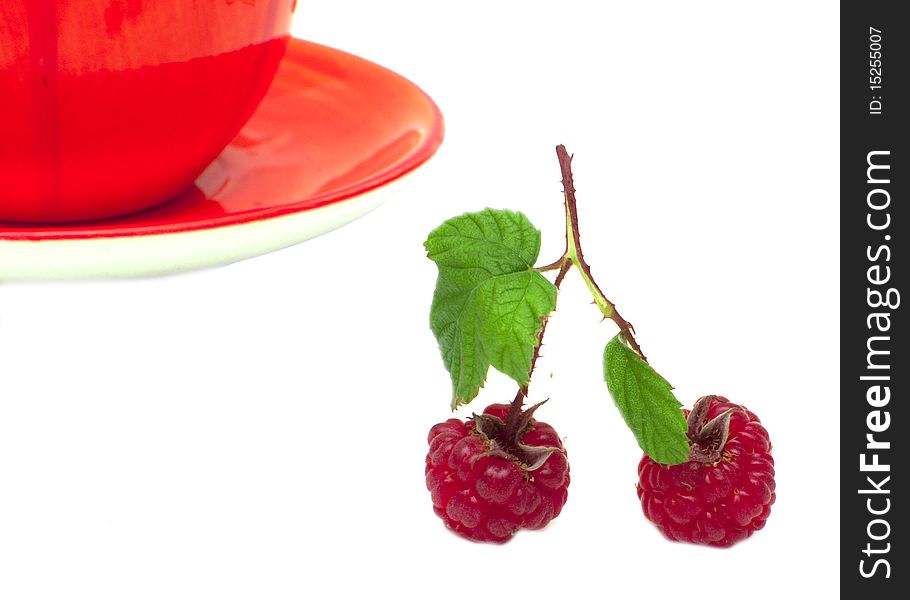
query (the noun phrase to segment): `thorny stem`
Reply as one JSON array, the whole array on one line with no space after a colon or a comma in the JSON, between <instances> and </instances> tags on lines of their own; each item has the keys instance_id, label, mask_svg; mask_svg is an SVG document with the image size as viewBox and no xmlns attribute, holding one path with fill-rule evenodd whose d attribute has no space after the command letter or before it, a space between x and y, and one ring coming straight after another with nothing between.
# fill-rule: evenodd
<instances>
[{"instance_id":1,"label":"thorny stem","mask_svg":"<svg viewBox=\"0 0 910 600\"><path fill-rule=\"evenodd\" d=\"M619 328L626 343L647 363L647 359L634 337L634 327L620 315L615 305L607 298L593 278L589 267L584 258L581 246L574 184L571 166L572 158L563 145L557 145L556 152L561 172L564 191L566 218L566 233L567 249L563 258L578 266L583 279L594 298L596 304L604 316L614 321Z\"/></svg>"},{"instance_id":2,"label":"thorny stem","mask_svg":"<svg viewBox=\"0 0 910 600\"><path fill-rule=\"evenodd\" d=\"M553 263L535 268L539 273L560 269L553 283L557 291L566 275L573 265L577 265L583 279L604 317L613 320L620 329L621 334L626 343L647 363L647 359L634 336L634 326L620 315L615 305L604 294L592 276L589 265L585 261L581 245L573 176L571 168L572 156L568 154L565 146L560 144L555 148L561 172L565 203L566 221L566 249L562 257ZM524 399L528 394L528 385L522 385L511 404L504 426L504 432L513 433L520 420ZM533 374L540 351L549 316L543 318L530 366L529 377Z\"/></svg>"},{"instance_id":3,"label":"thorny stem","mask_svg":"<svg viewBox=\"0 0 910 600\"><path fill-rule=\"evenodd\" d=\"M517 394L512 402L504 424L504 430L507 434L512 434L517 426L521 416L524 398L528 396L528 385L524 385L519 387ZM537 337L537 344L534 349L531 361L529 376L529 380L535 369L536 363L539 357L543 339L549 317L549 314L541 320L541 328ZM562 282L572 265L571 260L564 257L553 264L559 264L559 271L554 282L557 292Z\"/></svg>"},{"instance_id":4,"label":"thorny stem","mask_svg":"<svg viewBox=\"0 0 910 600\"><path fill-rule=\"evenodd\" d=\"M566 261L566 257L564 256L558 260L554 262L547 265L535 268L536 272L546 272L554 270L559 269L564 265Z\"/></svg>"}]
</instances>

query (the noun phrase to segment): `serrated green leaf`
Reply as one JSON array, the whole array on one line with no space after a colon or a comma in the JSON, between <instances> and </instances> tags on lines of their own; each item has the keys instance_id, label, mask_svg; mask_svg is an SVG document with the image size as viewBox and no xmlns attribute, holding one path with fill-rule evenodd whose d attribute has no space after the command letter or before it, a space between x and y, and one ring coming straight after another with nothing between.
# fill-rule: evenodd
<instances>
[{"instance_id":1,"label":"serrated green leaf","mask_svg":"<svg viewBox=\"0 0 910 600\"><path fill-rule=\"evenodd\" d=\"M624 343L619 333L606 346L603 359L604 377L611 395L627 424L635 436L642 450L655 461L664 464L679 464L688 461L689 448L686 432L686 421L680 404L673 394L671 385Z\"/></svg>"},{"instance_id":2,"label":"serrated green leaf","mask_svg":"<svg viewBox=\"0 0 910 600\"><path fill-rule=\"evenodd\" d=\"M439 344L444 363L452 378L453 390L452 407L471 402L483 385L491 365L522 385L527 384L533 353L543 318L555 308L556 289L554 285L533 268L540 250L540 233L523 214L506 210L487 209L449 219L431 233L425 243L429 258L437 264L439 272L430 312L430 326Z\"/></svg>"}]
</instances>

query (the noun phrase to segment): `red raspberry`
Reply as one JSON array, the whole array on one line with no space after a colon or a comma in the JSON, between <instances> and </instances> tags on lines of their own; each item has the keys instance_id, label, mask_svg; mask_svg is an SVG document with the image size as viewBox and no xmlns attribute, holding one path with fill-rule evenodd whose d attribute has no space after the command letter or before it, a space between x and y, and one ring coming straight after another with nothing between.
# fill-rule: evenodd
<instances>
[{"instance_id":1,"label":"red raspberry","mask_svg":"<svg viewBox=\"0 0 910 600\"><path fill-rule=\"evenodd\" d=\"M638 494L645 516L654 523L672 540L726 547L746 538L764 526L775 498L774 464L768 433L752 412L719 396L705 396L697 401L691 412L687 411L688 433L691 449L688 463L670 466L659 464L646 455L640 460Z\"/></svg>"},{"instance_id":2,"label":"red raspberry","mask_svg":"<svg viewBox=\"0 0 910 600\"><path fill-rule=\"evenodd\" d=\"M569 482L569 467L562 443L555 430L549 425L531 418L539 404L526 411L509 414L510 406L502 404L492 404L466 422L454 418L432 427L428 435L429 449L426 459L426 484L431 493L435 513L456 533L475 541L506 542L519 529L541 529L558 515L566 501Z\"/></svg>"}]
</instances>

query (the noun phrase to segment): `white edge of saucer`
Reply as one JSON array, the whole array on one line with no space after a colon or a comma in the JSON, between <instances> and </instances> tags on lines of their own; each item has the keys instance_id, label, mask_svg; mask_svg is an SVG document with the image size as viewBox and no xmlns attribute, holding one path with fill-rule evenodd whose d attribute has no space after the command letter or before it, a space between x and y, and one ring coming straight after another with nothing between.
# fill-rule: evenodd
<instances>
[{"instance_id":1,"label":"white edge of saucer","mask_svg":"<svg viewBox=\"0 0 910 600\"><path fill-rule=\"evenodd\" d=\"M396 192L401 182L410 178L410 173L381 186L344 200L313 209L245 223L184 232L130 236L51 240L0 240L0 280L8 281L112 278L154 276L228 264L288 247L331 231L353 221L374 209Z\"/></svg>"}]
</instances>

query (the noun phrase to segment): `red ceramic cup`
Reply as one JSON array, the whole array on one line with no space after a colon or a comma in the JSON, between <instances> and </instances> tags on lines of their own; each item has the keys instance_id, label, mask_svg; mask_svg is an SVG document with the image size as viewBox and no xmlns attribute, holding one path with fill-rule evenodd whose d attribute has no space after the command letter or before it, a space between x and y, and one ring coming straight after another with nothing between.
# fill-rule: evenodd
<instances>
[{"instance_id":1,"label":"red ceramic cup","mask_svg":"<svg viewBox=\"0 0 910 600\"><path fill-rule=\"evenodd\" d=\"M131 213L160 203L184 191L233 138L264 96L285 50L294 0L1 0L0 5L0 220L45 223L94 220Z\"/></svg>"}]
</instances>

